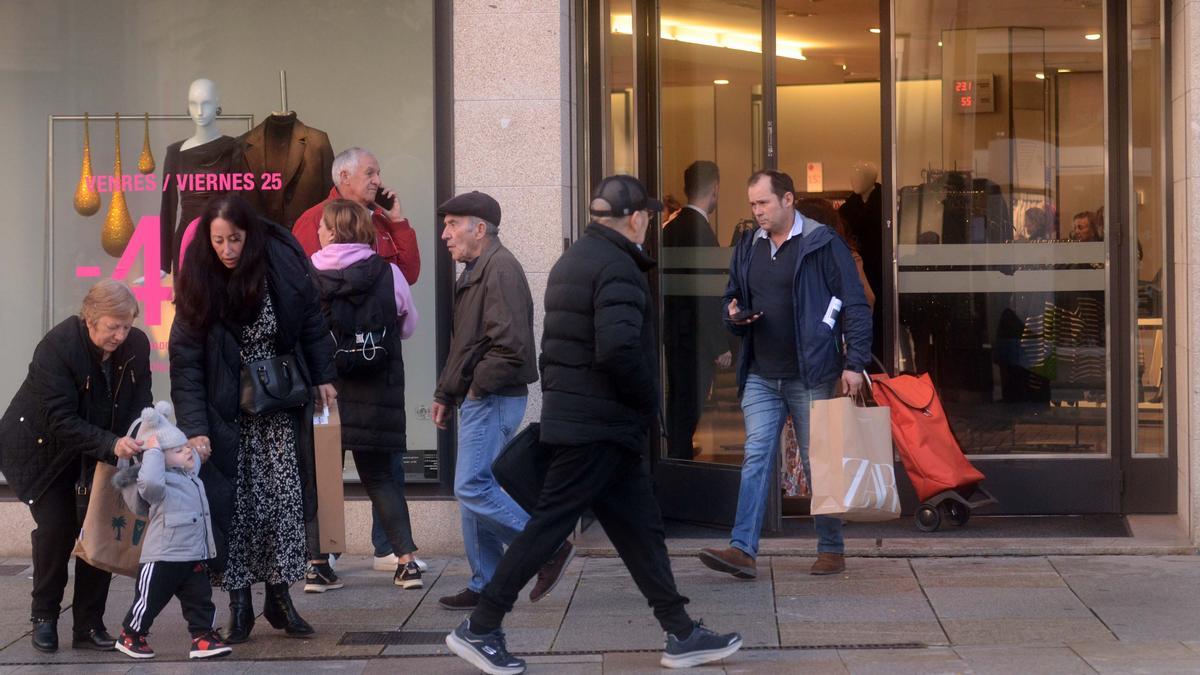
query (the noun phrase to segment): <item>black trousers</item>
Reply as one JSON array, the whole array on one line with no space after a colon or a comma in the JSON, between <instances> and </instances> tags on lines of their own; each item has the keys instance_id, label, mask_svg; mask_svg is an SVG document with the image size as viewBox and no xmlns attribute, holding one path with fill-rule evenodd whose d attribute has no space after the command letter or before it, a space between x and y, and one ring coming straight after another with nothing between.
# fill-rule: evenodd
<instances>
[{"instance_id":1,"label":"black trousers","mask_svg":"<svg viewBox=\"0 0 1200 675\"><path fill-rule=\"evenodd\" d=\"M177 597L191 635L196 637L213 630L215 623L215 606L212 600L212 589L204 564L199 562L183 562L160 561L141 563L136 581L134 601L123 622L123 629L130 634L147 635L155 619L172 597Z\"/></svg>"},{"instance_id":2,"label":"black trousers","mask_svg":"<svg viewBox=\"0 0 1200 675\"><path fill-rule=\"evenodd\" d=\"M668 386L667 411L668 458L693 460L693 437L702 413L704 402L712 385L714 374L714 363L710 360L704 359L693 349L676 348L666 352Z\"/></svg>"},{"instance_id":3,"label":"black trousers","mask_svg":"<svg viewBox=\"0 0 1200 675\"><path fill-rule=\"evenodd\" d=\"M483 592L479 605L471 617L471 631L487 632L499 627L505 614L510 611L520 591L569 536L581 514L590 507L613 543L619 555L665 631L677 634L689 632L693 623L683 607L689 600L678 593L670 566L661 514L640 455L607 443L581 446L550 446L551 462L539 500L524 530L513 540Z\"/></svg>"},{"instance_id":4,"label":"black trousers","mask_svg":"<svg viewBox=\"0 0 1200 675\"><path fill-rule=\"evenodd\" d=\"M415 552L417 548L413 540L409 510L404 493L403 476L394 476L393 471L393 453L352 451L353 456L360 480L373 506L377 511L384 531L395 555L400 556Z\"/></svg>"},{"instance_id":5,"label":"black trousers","mask_svg":"<svg viewBox=\"0 0 1200 675\"><path fill-rule=\"evenodd\" d=\"M78 462L60 474L40 498L29 507L37 527L31 532L33 565L32 618L40 620L58 619L61 609L61 604L68 579L68 564L87 508L79 508L75 488L79 477ZM96 568L81 560L76 560L74 588L72 603L73 627L76 634L104 628L103 618L111 577L110 573Z\"/></svg>"}]
</instances>

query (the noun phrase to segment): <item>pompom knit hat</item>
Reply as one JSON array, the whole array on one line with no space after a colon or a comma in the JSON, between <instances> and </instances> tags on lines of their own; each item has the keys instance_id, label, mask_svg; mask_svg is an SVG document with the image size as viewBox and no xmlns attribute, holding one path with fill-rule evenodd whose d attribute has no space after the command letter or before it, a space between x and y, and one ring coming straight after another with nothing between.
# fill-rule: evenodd
<instances>
[{"instance_id":1,"label":"pompom knit hat","mask_svg":"<svg viewBox=\"0 0 1200 675\"><path fill-rule=\"evenodd\" d=\"M157 436L158 446L163 449L173 448L186 445L188 440L185 434L168 419L173 415L173 407L169 401L158 401L153 407L144 408L140 417L140 426L135 438L139 441L144 441L153 435Z\"/></svg>"}]
</instances>

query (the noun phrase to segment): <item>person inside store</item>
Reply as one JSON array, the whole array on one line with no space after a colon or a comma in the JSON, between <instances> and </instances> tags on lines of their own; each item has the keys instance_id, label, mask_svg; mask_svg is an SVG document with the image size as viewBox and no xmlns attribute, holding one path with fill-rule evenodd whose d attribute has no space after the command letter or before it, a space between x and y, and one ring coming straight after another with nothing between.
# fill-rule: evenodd
<instances>
[{"instance_id":1,"label":"person inside store","mask_svg":"<svg viewBox=\"0 0 1200 675\"><path fill-rule=\"evenodd\" d=\"M689 601L677 591L665 540L663 521L643 459L649 422L658 411L657 350L651 296L646 274L655 264L642 249L653 215L663 209L635 177L622 175L606 177L596 188L589 208L594 220L551 269L545 294L545 319L541 363L543 398L540 439L550 463L534 513L502 557L474 612L445 638L452 652L486 673L522 673L526 663L508 652L501 625L523 587L553 556L589 507L603 527L667 636L660 664L680 669L726 658L742 647L742 637L736 633L718 634L691 619L683 606Z\"/></svg>"},{"instance_id":2,"label":"person inside store","mask_svg":"<svg viewBox=\"0 0 1200 675\"><path fill-rule=\"evenodd\" d=\"M1070 237L1071 241L1084 242L1094 242L1103 241L1103 234L1099 228L1097 215L1089 210L1075 214L1072 220L1072 229Z\"/></svg>"},{"instance_id":3,"label":"person inside store","mask_svg":"<svg viewBox=\"0 0 1200 675\"><path fill-rule=\"evenodd\" d=\"M1027 239L1032 241L1039 240L1053 240L1057 238L1057 227L1050 209L1042 207L1030 207L1025 214L1025 229Z\"/></svg>"},{"instance_id":4,"label":"person inside store","mask_svg":"<svg viewBox=\"0 0 1200 675\"><path fill-rule=\"evenodd\" d=\"M533 323L533 301L522 265L498 238L502 207L489 194L473 191L455 196L438 207L444 226L441 237L454 261L465 266L455 286L450 349L433 394L433 423L440 429L446 429L457 409L458 456L455 469L454 492L459 502L464 545L471 576L467 587L438 601L440 607L451 610L474 610L505 549L527 523L529 516L500 486L491 468L502 448L516 433L526 410L528 385L538 379ZM547 563L530 596L536 602L556 585L574 553L573 544L560 538L557 556Z\"/></svg>"},{"instance_id":5,"label":"person inside store","mask_svg":"<svg viewBox=\"0 0 1200 675\"><path fill-rule=\"evenodd\" d=\"M399 199L395 192L382 184L382 174L377 158L370 152L358 147L352 147L339 153L332 162L332 177L334 186L326 200L306 210L295 222L291 231L310 257L321 249L319 234L326 204L336 199L346 199L357 203L369 210L375 231L374 251L387 262L397 266L410 286L416 284L420 271L420 255L415 231L405 216ZM373 505L371 539L375 550L373 569L393 573L399 563L398 552L393 550L378 510ZM340 588L342 584L326 558L313 560L305 587L313 591ZM405 471L403 465L403 453L393 453L392 474L399 490L404 490ZM416 564L422 572L428 570L424 561L416 558Z\"/></svg>"},{"instance_id":6,"label":"person inside store","mask_svg":"<svg viewBox=\"0 0 1200 675\"><path fill-rule=\"evenodd\" d=\"M79 314L63 320L48 332L36 346L27 375L0 421L0 470L17 496L28 505L36 526L32 533L33 580L31 618L33 623L32 646L40 652L55 652L59 646L57 623L68 578L68 565L84 518L96 464L134 456L142 447L127 431L142 409L151 404L150 344L146 334L132 325L140 310L132 291L122 283L108 278L93 285L84 298ZM115 639L109 634L103 622L111 575L77 558L74 569L72 647L106 651L115 649Z\"/></svg>"},{"instance_id":7,"label":"person inside store","mask_svg":"<svg viewBox=\"0 0 1200 675\"><path fill-rule=\"evenodd\" d=\"M388 547L397 557L393 583L405 589L422 589L421 571L413 554L416 550L402 475L397 480L393 473L394 457L406 452L405 375L400 341L410 338L417 326L418 316L409 285L398 268L374 252L375 234L369 211L351 200L337 199L326 203L319 236L323 248L311 256L321 294L322 306L336 342L337 391L343 450L350 450L361 482L387 536Z\"/></svg>"},{"instance_id":8,"label":"person inside store","mask_svg":"<svg viewBox=\"0 0 1200 675\"><path fill-rule=\"evenodd\" d=\"M722 306L720 298L689 294L669 294L664 297L664 345L667 369L667 418L668 458L693 460L693 438L712 384L716 367L730 367L732 355L722 325ZM720 179L719 167L711 161L697 160L684 171L684 188L688 202L662 230L662 248L719 247L710 219L717 209Z\"/></svg>"},{"instance_id":9,"label":"person inside store","mask_svg":"<svg viewBox=\"0 0 1200 675\"><path fill-rule=\"evenodd\" d=\"M744 580L757 577L756 559L769 490L777 489L777 463L782 428L788 415L792 415L805 474L811 475L807 440L811 401L832 398L840 380L841 392L854 396L863 385L863 372L871 360L872 313L848 244L830 228L797 211L793 179L784 172L768 170L754 173L748 183L748 200L760 229L746 233L734 248L725 298L729 330L743 337L738 363L738 392L745 420L746 440L736 514L728 548L703 548L699 560L709 568ZM842 523L835 517L815 516L818 556L809 573L820 575L838 574L845 569ZM840 349L838 337L844 338L845 352Z\"/></svg>"},{"instance_id":10,"label":"person inside store","mask_svg":"<svg viewBox=\"0 0 1200 675\"><path fill-rule=\"evenodd\" d=\"M315 631L294 609L288 587L305 576L309 545L305 525L315 519L316 510L312 420L313 402L307 388L315 388L317 408L331 404L336 397L333 341L325 321L307 256L288 230L258 216L241 196L232 193L212 199L202 214L194 245L188 247L175 291L176 318L172 326L169 345L171 393L179 425L195 448L211 448L211 456L200 471L212 512L219 556L210 565L214 583L229 591L231 619L226 638L228 643L246 642L254 625L251 584L267 584L263 618L289 636L306 637ZM285 407L264 404L257 395L244 402L241 395L243 372L256 373L268 368L279 370L295 385Z\"/></svg>"},{"instance_id":11,"label":"person inside store","mask_svg":"<svg viewBox=\"0 0 1200 675\"><path fill-rule=\"evenodd\" d=\"M853 191L837 210L846 225L841 234L861 258L866 280L865 287L879 293L882 288L885 264L883 250L884 228L882 205L882 187L878 180L878 168L873 162L855 162L852 168L850 182ZM873 303L872 323L873 329L872 342L875 346L883 344L882 306L876 308ZM825 223L833 228L832 223Z\"/></svg>"},{"instance_id":12,"label":"person inside store","mask_svg":"<svg viewBox=\"0 0 1200 675\"><path fill-rule=\"evenodd\" d=\"M857 240L848 236L845 222L829 200L821 198L810 198L797 199L796 210L805 217L826 225L832 229L845 240L850 249L868 304L873 309L875 305L876 295L864 268L864 261L858 249Z\"/></svg>"}]
</instances>

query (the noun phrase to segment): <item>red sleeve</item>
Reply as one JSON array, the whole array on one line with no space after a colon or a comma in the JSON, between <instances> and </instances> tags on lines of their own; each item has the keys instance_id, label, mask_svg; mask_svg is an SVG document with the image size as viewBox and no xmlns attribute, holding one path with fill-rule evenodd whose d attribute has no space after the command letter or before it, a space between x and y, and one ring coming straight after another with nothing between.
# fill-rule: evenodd
<instances>
[{"instance_id":1,"label":"red sleeve","mask_svg":"<svg viewBox=\"0 0 1200 675\"><path fill-rule=\"evenodd\" d=\"M396 248L396 254L386 259L399 267L408 283L413 286L419 277L421 260L415 231L411 226L407 218L395 223L385 218L388 222L388 232L393 241Z\"/></svg>"},{"instance_id":2,"label":"red sleeve","mask_svg":"<svg viewBox=\"0 0 1200 675\"><path fill-rule=\"evenodd\" d=\"M304 250L306 255L310 257L321 248L318 236L319 217L316 211L309 209L300 216L293 225L292 233Z\"/></svg>"}]
</instances>

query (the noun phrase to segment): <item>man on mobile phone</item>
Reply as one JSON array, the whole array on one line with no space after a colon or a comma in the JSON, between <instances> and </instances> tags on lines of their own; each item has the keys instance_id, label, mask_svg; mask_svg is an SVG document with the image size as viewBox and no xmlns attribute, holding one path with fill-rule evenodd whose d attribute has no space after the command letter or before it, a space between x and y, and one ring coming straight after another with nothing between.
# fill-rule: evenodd
<instances>
[{"instance_id":1,"label":"man on mobile phone","mask_svg":"<svg viewBox=\"0 0 1200 675\"><path fill-rule=\"evenodd\" d=\"M333 160L332 175L334 186L328 198L305 211L296 221L291 230L309 257L321 248L318 236L324 206L333 199L349 199L362 205L371 213L376 232L376 252L388 262L397 265L410 285L415 284L420 273L420 258L416 234L402 210L400 202L395 192L382 185L380 165L373 154L359 147L351 147L338 154Z\"/></svg>"},{"instance_id":2,"label":"man on mobile phone","mask_svg":"<svg viewBox=\"0 0 1200 675\"><path fill-rule=\"evenodd\" d=\"M728 549L703 549L699 558L709 568L744 579L756 578L756 558L768 491L778 489L773 466L778 453L781 431L787 415L792 415L805 471L810 476L807 438L810 401L832 398L839 379L846 393L855 394L862 385L862 372L871 358L872 313L848 245L831 227L802 215L795 208L795 188L790 175L769 170L753 173L747 186L750 205L759 228L745 232L735 245L724 299L729 330L743 338L738 366L738 386L747 431L736 518ZM835 574L844 570L842 523L835 517L815 516L819 553L811 574Z\"/></svg>"}]
</instances>

